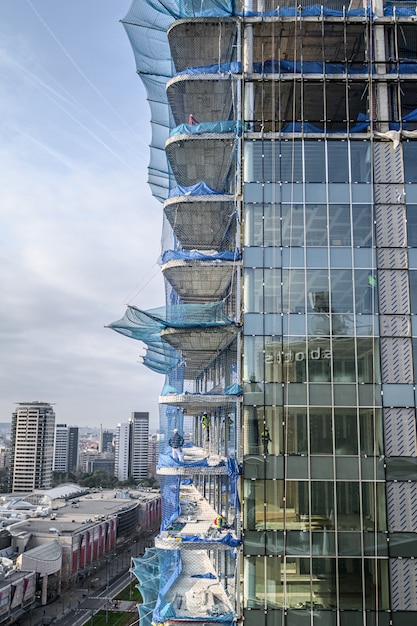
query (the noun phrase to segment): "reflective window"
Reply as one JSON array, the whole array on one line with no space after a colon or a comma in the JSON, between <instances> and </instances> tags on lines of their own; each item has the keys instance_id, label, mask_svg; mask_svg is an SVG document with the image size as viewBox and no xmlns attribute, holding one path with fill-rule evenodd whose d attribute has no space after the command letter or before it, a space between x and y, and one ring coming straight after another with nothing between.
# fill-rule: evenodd
<instances>
[{"instance_id":1,"label":"reflective window","mask_svg":"<svg viewBox=\"0 0 417 626\"><path fill-rule=\"evenodd\" d=\"M327 142L328 164L328 179L330 183L349 182L348 152L348 143L339 141L335 142L329 141ZM344 95L345 88L344 85L341 89L341 95ZM345 112L341 106L341 109L345 115Z\"/></svg>"},{"instance_id":2,"label":"reflective window","mask_svg":"<svg viewBox=\"0 0 417 626\"><path fill-rule=\"evenodd\" d=\"M417 142L411 141L407 141L402 143L403 153L404 173L405 183L417 183Z\"/></svg>"}]
</instances>

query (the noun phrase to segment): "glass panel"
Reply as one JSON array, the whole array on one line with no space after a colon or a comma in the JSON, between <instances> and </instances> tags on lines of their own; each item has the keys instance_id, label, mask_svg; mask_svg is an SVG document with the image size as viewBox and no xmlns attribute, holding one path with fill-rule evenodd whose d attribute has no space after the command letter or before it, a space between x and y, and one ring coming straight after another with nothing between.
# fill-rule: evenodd
<instances>
[{"instance_id":1,"label":"glass panel","mask_svg":"<svg viewBox=\"0 0 417 626\"><path fill-rule=\"evenodd\" d=\"M360 409L359 413L360 435L360 441L361 455L378 456L383 454L382 414L380 409Z\"/></svg>"},{"instance_id":2,"label":"glass panel","mask_svg":"<svg viewBox=\"0 0 417 626\"><path fill-rule=\"evenodd\" d=\"M283 282L282 289L282 311L285 313L290 312L292 313L305 312L305 279L303 270L283 270L282 273Z\"/></svg>"},{"instance_id":3,"label":"glass panel","mask_svg":"<svg viewBox=\"0 0 417 626\"><path fill-rule=\"evenodd\" d=\"M350 208L348 204L331 204L329 207L329 242L331 246L351 246L351 227Z\"/></svg>"},{"instance_id":4,"label":"glass panel","mask_svg":"<svg viewBox=\"0 0 417 626\"><path fill-rule=\"evenodd\" d=\"M371 609L386 610L390 608L388 564L388 560L372 559L365 559L363 563L364 571L365 593L365 609Z\"/></svg>"},{"instance_id":5,"label":"glass panel","mask_svg":"<svg viewBox=\"0 0 417 626\"><path fill-rule=\"evenodd\" d=\"M263 297L259 305L259 310L268 313L276 313L281 311L281 269L264 269L264 288Z\"/></svg>"},{"instance_id":6,"label":"glass panel","mask_svg":"<svg viewBox=\"0 0 417 626\"><path fill-rule=\"evenodd\" d=\"M263 269L252 269L246 268L244 275L244 312L262 312L263 310L261 307L262 303L263 289Z\"/></svg>"},{"instance_id":7,"label":"glass panel","mask_svg":"<svg viewBox=\"0 0 417 626\"><path fill-rule=\"evenodd\" d=\"M263 245L263 231L264 227L263 222L263 205L259 204L245 204L244 211L244 246L259 246Z\"/></svg>"},{"instance_id":8,"label":"glass panel","mask_svg":"<svg viewBox=\"0 0 417 626\"><path fill-rule=\"evenodd\" d=\"M309 421L310 425L310 454L332 454L333 448L333 428L331 410L329 409L310 409L310 417Z\"/></svg>"},{"instance_id":9,"label":"glass panel","mask_svg":"<svg viewBox=\"0 0 417 626\"><path fill-rule=\"evenodd\" d=\"M342 408L336 408L334 412L335 446L337 455L358 455L358 437L357 414L356 409Z\"/></svg>"},{"instance_id":10,"label":"glass panel","mask_svg":"<svg viewBox=\"0 0 417 626\"><path fill-rule=\"evenodd\" d=\"M403 150L404 172L405 183L417 183L417 142L412 142L408 141L403 143Z\"/></svg>"},{"instance_id":11,"label":"glass panel","mask_svg":"<svg viewBox=\"0 0 417 626\"><path fill-rule=\"evenodd\" d=\"M281 230L280 209L280 205L276 204L272 204L270 205L264 205L264 210L263 239L263 245L268 246L280 246Z\"/></svg>"},{"instance_id":12,"label":"glass panel","mask_svg":"<svg viewBox=\"0 0 417 626\"><path fill-rule=\"evenodd\" d=\"M359 482L336 482L337 504L337 530L361 530L360 509L360 497Z\"/></svg>"},{"instance_id":13,"label":"glass panel","mask_svg":"<svg viewBox=\"0 0 417 626\"><path fill-rule=\"evenodd\" d=\"M371 170L370 143L362 141L354 142L356 141L350 141L351 159L351 183L362 182L369 182L371 179ZM352 96L352 88L351 90L351 98Z\"/></svg>"},{"instance_id":14,"label":"glass panel","mask_svg":"<svg viewBox=\"0 0 417 626\"><path fill-rule=\"evenodd\" d=\"M362 484L362 501L363 523L364 530L373 531L383 531L387 530L386 523L385 485L381 482L379 483L367 482Z\"/></svg>"},{"instance_id":15,"label":"glass panel","mask_svg":"<svg viewBox=\"0 0 417 626\"><path fill-rule=\"evenodd\" d=\"M331 308L332 312L349 312L353 311L353 294L352 275L352 271L347 269L331 269Z\"/></svg>"},{"instance_id":16,"label":"glass panel","mask_svg":"<svg viewBox=\"0 0 417 626\"><path fill-rule=\"evenodd\" d=\"M306 337L289 337L284 340L282 360L283 360L283 381L290 382L306 382L306 363L309 358L309 354L307 350Z\"/></svg>"},{"instance_id":17,"label":"glass panel","mask_svg":"<svg viewBox=\"0 0 417 626\"><path fill-rule=\"evenodd\" d=\"M331 361L332 353L330 349L330 340L325 338L316 339L314 338L310 338L308 344L308 374L310 382L330 382L331 378Z\"/></svg>"},{"instance_id":18,"label":"glass panel","mask_svg":"<svg viewBox=\"0 0 417 626\"><path fill-rule=\"evenodd\" d=\"M339 141L335 142L329 141L327 142L328 164L328 179L329 183L347 182L349 178L348 155L348 143ZM342 120L346 119L346 111L344 106L340 107L340 108ZM342 97L345 91L345 86L340 85L338 91Z\"/></svg>"},{"instance_id":19,"label":"glass panel","mask_svg":"<svg viewBox=\"0 0 417 626\"><path fill-rule=\"evenodd\" d=\"M264 349L264 338L260 336L251 337L245 336L243 367L243 376L245 381L251 382L264 380L264 357L263 353ZM261 404L258 402L254 402L254 404ZM253 391L260 391L254 388ZM248 391L252 391L250 388Z\"/></svg>"},{"instance_id":20,"label":"glass panel","mask_svg":"<svg viewBox=\"0 0 417 626\"><path fill-rule=\"evenodd\" d=\"M409 247L417 247L417 205L407 205L406 209L407 219L407 241Z\"/></svg>"},{"instance_id":21,"label":"glass panel","mask_svg":"<svg viewBox=\"0 0 417 626\"><path fill-rule=\"evenodd\" d=\"M389 548L390 557L417 557L417 533L390 533L390 537Z\"/></svg>"},{"instance_id":22,"label":"glass panel","mask_svg":"<svg viewBox=\"0 0 417 626\"><path fill-rule=\"evenodd\" d=\"M302 145L300 141L284 141L279 144L277 142L276 147L280 146L280 150L281 180L284 182L303 182L302 163L303 163L302 154Z\"/></svg>"},{"instance_id":23,"label":"glass panel","mask_svg":"<svg viewBox=\"0 0 417 626\"><path fill-rule=\"evenodd\" d=\"M302 204L282 204L282 246L303 246L305 233L303 206Z\"/></svg>"},{"instance_id":24,"label":"glass panel","mask_svg":"<svg viewBox=\"0 0 417 626\"><path fill-rule=\"evenodd\" d=\"M305 178L306 183L313 182L326 182L325 151L325 142L304 141L304 156ZM315 109L315 114L317 114L317 106ZM323 98L320 98L320 102L323 102ZM323 115L319 117L322 119Z\"/></svg>"},{"instance_id":25,"label":"glass panel","mask_svg":"<svg viewBox=\"0 0 417 626\"><path fill-rule=\"evenodd\" d=\"M374 314L377 310L377 288L376 277L372 271L359 269L354 271L355 285L355 309L357 313Z\"/></svg>"},{"instance_id":26,"label":"glass panel","mask_svg":"<svg viewBox=\"0 0 417 626\"><path fill-rule=\"evenodd\" d=\"M417 481L417 458L413 457L392 457L386 459L386 480L392 480L405 481L409 480L413 481Z\"/></svg>"},{"instance_id":27,"label":"glass panel","mask_svg":"<svg viewBox=\"0 0 417 626\"><path fill-rule=\"evenodd\" d=\"M353 235L353 245L356 247L370 247L373 243L373 218L372 205L362 204L354 204L352 207Z\"/></svg>"},{"instance_id":28,"label":"glass panel","mask_svg":"<svg viewBox=\"0 0 417 626\"><path fill-rule=\"evenodd\" d=\"M340 558L338 562L339 588L339 607L342 609L362 609L363 603L362 578L362 563L361 559L347 558Z\"/></svg>"},{"instance_id":29,"label":"glass panel","mask_svg":"<svg viewBox=\"0 0 417 626\"><path fill-rule=\"evenodd\" d=\"M307 417L305 408L301 409L288 409L285 420L286 424L285 443L285 452L288 454L307 454L308 449L307 440Z\"/></svg>"},{"instance_id":30,"label":"glass panel","mask_svg":"<svg viewBox=\"0 0 417 626\"><path fill-rule=\"evenodd\" d=\"M355 382L356 378L355 353L355 343L353 338L338 338L333 340L333 376L335 382Z\"/></svg>"}]
</instances>

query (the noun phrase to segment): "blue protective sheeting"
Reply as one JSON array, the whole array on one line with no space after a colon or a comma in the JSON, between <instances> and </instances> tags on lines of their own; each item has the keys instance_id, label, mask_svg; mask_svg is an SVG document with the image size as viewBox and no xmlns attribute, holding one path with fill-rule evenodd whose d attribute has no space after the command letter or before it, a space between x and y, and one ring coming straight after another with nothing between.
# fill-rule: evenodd
<instances>
[{"instance_id":1,"label":"blue protective sheeting","mask_svg":"<svg viewBox=\"0 0 417 626\"><path fill-rule=\"evenodd\" d=\"M172 129L170 133L170 137L185 134L194 134L215 133L219 134L228 133L234 133L240 135L242 126L240 122L233 120L225 120L227 121L206 122L195 124L181 124Z\"/></svg>"},{"instance_id":2,"label":"blue protective sheeting","mask_svg":"<svg viewBox=\"0 0 417 626\"><path fill-rule=\"evenodd\" d=\"M411 74L416 74L417 72L417 62L416 60L410 61L404 61L400 63L399 63L398 67L394 67L391 71L390 73Z\"/></svg>"},{"instance_id":3,"label":"blue protective sheeting","mask_svg":"<svg viewBox=\"0 0 417 626\"><path fill-rule=\"evenodd\" d=\"M196 467L205 468L210 467L206 458L197 461L189 462L184 461L182 462L172 457L171 454L160 454L158 460L158 468L167 467ZM220 467L225 465L225 461L220 461L215 467ZM213 467L213 464L210 466Z\"/></svg>"},{"instance_id":4,"label":"blue protective sheeting","mask_svg":"<svg viewBox=\"0 0 417 626\"><path fill-rule=\"evenodd\" d=\"M373 16L373 15L369 7L345 11L337 10L321 6L322 5L313 5L311 6L306 6L280 7L274 10L261 12L257 11L246 11L237 13L238 16L254 17L262 15L275 17L292 17L296 16L309 17L331 16L340 17L344 15L352 17L356 17Z\"/></svg>"},{"instance_id":5,"label":"blue protective sheeting","mask_svg":"<svg viewBox=\"0 0 417 626\"><path fill-rule=\"evenodd\" d=\"M240 74L242 70L241 62L231 62L229 63L220 63L212 64L204 66L196 66L188 67L184 70L176 74L176 76L182 75L186 75L193 74L191 75L208 74Z\"/></svg>"},{"instance_id":6,"label":"blue protective sheeting","mask_svg":"<svg viewBox=\"0 0 417 626\"><path fill-rule=\"evenodd\" d=\"M191 260L212 261L235 261L241 259L241 253L238 251L229 251L215 252L211 254L197 250L185 251L179 250L177 251L169 250L164 252L161 258L161 263L164 264L171 261L180 260L193 261Z\"/></svg>"},{"instance_id":7,"label":"blue protective sheeting","mask_svg":"<svg viewBox=\"0 0 417 626\"><path fill-rule=\"evenodd\" d=\"M169 385L170 384L165 384L161 392L161 396L166 396L172 394L179 394L180 392L175 388Z\"/></svg>"},{"instance_id":8,"label":"blue protective sheeting","mask_svg":"<svg viewBox=\"0 0 417 626\"><path fill-rule=\"evenodd\" d=\"M160 482L161 486L162 515L161 524L161 530L164 530L178 518L181 513L180 500L179 501L180 485L180 479L176 476L164 476Z\"/></svg>"},{"instance_id":9,"label":"blue protective sheeting","mask_svg":"<svg viewBox=\"0 0 417 626\"><path fill-rule=\"evenodd\" d=\"M324 74L365 74L371 71L367 65L347 65L343 63L325 63L318 61L275 61L267 61L254 63L253 68L253 73L285 73Z\"/></svg>"},{"instance_id":10,"label":"blue protective sheeting","mask_svg":"<svg viewBox=\"0 0 417 626\"><path fill-rule=\"evenodd\" d=\"M212 188L203 181L191 186L177 186L172 189L169 194L169 198L180 196L186 196L209 195L222 195L223 192L216 190Z\"/></svg>"},{"instance_id":11,"label":"blue protective sheeting","mask_svg":"<svg viewBox=\"0 0 417 626\"><path fill-rule=\"evenodd\" d=\"M384 16L393 16L395 15L401 17L416 16L416 7L389 6L384 6Z\"/></svg>"},{"instance_id":12,"label":"blue protective sheeting","mask_svg":"<svg viewBox=\"0 0 417 626\"><path fill-rule=\"evenodd\" d=\"M243 391L241 386L237 384L234 384L229 386L224 389L224 394L227 395L234 395L241 396L243 392Z\"/></svg>"},{"instance_id":13,"label":"blue protective sheeting","mask_svg":"<svg viewBox=\"0 0 417 626\"><path fill-rule=\"evenodd\" d=\"M212 543L220 543L228 546L232 548L240 545L241 541L235 538L231 533L227 533L226 535L220 538L216 539L212 538L208 539L206 538L202 538L197 535L181 535L182 542L198 543L199 542L203 543L209 541ZM198 577L207 577L207 575L203 576L202 575ZM197 578L197 575L193 576Z\"/></svg>"}]
</instances>

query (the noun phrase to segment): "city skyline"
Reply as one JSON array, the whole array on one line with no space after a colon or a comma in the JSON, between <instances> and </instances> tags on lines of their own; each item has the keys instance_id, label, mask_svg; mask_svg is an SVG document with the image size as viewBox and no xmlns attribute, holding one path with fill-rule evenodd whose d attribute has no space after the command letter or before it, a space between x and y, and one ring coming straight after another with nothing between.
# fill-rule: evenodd
<instances>
[{"instance_id":1,"label":"city skyline","mask_svg":"<svg viewBox=\"0 0 417 626\"><path fill-rule=\"evenodd\" d=\"M8 421L18 402L44 401L53 404L59 421L80 426L92 421L110 427L127 418L136 407L150 412L151 424L157 423L157 398L164 380L138 363L144 351L140 343L123 341L104 326L121 315L127 301L147 308L163 304L162 282L156 269L159 235L154 223L162 221L159 203L152 197L146 182L149 129L142 121L150 119L143 88L136 75L133 56L120 19L126 14L131 1L92 0L81 8L71 4L57 5L51 0L18 3L6 0L0 6L2 42L0 50L0 78L4 94L0 105L2 140L0 155L2 191L1 232L2 261L0 275L3 297L0 349L3 354L0 411L1 421Z\"/></svg>"}]
</instances>

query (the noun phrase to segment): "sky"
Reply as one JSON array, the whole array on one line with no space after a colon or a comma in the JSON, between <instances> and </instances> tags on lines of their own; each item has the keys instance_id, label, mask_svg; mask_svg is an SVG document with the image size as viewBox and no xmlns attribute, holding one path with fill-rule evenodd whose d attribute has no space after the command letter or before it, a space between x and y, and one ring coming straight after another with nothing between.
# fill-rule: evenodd
<instances>
[{"instance_id":1,"label":"sky","mask_svg":"<svg viewBox=\"0 0 417 626\"><path fill-rule=\"evenodd\" d=\"M164 382L163 376L152 372L139 362L145 346L104 327L123 316L128 303L146 310L164 304L163 284L157 261L160 251L162 205L152 196L147 183L150 138L149 109L142 83L136 74L133 53L120 19L127 14L131 0L0 0L0 421L8 422L17 402L38 401L54 403L57 423L112 428L128 419L132 411L149 411L153 428L157 424L158 398Z\"/></svg>"}]
</instances>

